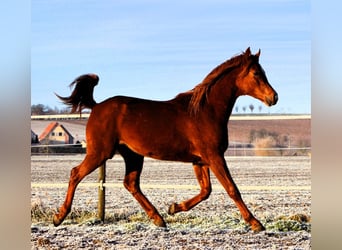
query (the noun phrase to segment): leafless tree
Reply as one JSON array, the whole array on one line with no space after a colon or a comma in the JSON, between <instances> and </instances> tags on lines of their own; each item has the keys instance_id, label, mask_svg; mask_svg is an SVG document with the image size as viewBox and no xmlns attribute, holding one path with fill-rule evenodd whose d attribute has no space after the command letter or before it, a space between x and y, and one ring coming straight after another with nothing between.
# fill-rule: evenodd
<instances>
[{"instance_id":1,"label":"leafless tree","mask_svg":"<svg viewBox=\"0 0 342 250\"><path fill-rule=\"evenodd\" d=\"M255 105L251 104L250 103L249 108L251 111L251 113L253 113L254 107L254 106Z\"/></svg>"}]
</instances>

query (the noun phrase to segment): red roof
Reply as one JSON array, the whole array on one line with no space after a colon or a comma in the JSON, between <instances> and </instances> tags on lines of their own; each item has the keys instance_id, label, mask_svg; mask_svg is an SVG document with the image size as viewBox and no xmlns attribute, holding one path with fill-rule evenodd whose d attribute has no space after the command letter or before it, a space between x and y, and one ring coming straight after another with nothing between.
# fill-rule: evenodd
<instances>
[{"instance_id":1,"label":"red roof","mask_svg":"<svg viewBox=\"0 0 342 250\"><path fill-rule=\"evenodd\" d=\"M39 141L43 140L46 137L58 126L58 122L51 122L45 129L39 137Z\"/></svg>"},{"instance_id":2,"label":"red roof","mask_svg":"<svg viewBox=\"0 0 342 250\"><path fill-rule=\"evenodd\" d=\"M68 137L73 137L66 128L62 125L61 125L57 122L51 122L45 129L39 137L39 141L43 140L44 139L58 126L59 126L70 136Z\"/></svg>"}]
</instances>

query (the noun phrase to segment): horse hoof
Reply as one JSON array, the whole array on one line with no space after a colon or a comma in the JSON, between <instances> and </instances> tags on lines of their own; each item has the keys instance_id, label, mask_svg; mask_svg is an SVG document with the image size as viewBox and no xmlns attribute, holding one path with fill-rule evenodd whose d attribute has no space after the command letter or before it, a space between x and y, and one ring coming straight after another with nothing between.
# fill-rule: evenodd
<instances>
[{"instance_id":1,"label":"horse hoof","mask_svg":"<svg viewBox=\"0 0 342 250\"><path fill-rule=\"evenodd\" d=\"M159 227L162 227L166 228L166 224L163 219L155 219L154 222L155 225Z\"/></svg>"},{"instance_id":2,"label":"horse hoof","mask_svg":"<svg viewBox=\"0 0 342 250\"><path fill-rule=\"evenodd\" d=\"M266 230L264 226L260 223L258 224L252 225L251 228L253 231L254 232L256 233Z\"/></svg>"},{"instance_id":3,"label":"horse hoof","mask_svg":"<svg viewBox=\"0 0 342 250\"><path fill-rule=\"evenodd\" d=\"M62 221L58 218L57 214L56 213L53 218L53 223L55 227L56 225L56 227L60 225Z\"/></svg>"},{"instance_id":4,"label":"horse hoof","mask_svg":"<svg viewBox=\"0 0 342 250\"><path fill-rule=\"evenodd\" d=\"M170 215L174 215L177 211L176 209L177 205L178 204L175 203L171 204L168 210L168 214Z\"/></svg>"}]
</instances>

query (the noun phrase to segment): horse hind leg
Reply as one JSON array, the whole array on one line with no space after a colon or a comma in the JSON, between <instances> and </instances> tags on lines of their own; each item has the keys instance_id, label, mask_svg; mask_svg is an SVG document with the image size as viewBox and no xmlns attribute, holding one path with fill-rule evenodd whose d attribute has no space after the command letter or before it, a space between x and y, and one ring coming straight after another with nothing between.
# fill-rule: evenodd
<instances>
[{"instance_id":1,"label":"horse hind leg","mask_svg":"<svg viewBox=\"0 0 342 250\"><path fill-rule=\"evenodd\" d=\"M199 194L188 200L181 202L180 204L174 203L169 207L168 214L173 215L176 213L183 211L187 211L191 209L202 201L207 199L210 195L211 193L211 189L210 174L208 166L193 165L195 173L201 189Z\"/></svg>"},{"instance_id":2,"label":"horse hind leg","mask_svg":"<svg viewBox=\"0 0 342 250\"><path fill-rule=\"evenodd\" d=\"M162 217L157 210L141 191L140 186L140 176L142 171L143 165L143 161L144 157L135 153L125 146L121 145L119 148L119 153L123 156L125 163L126 167L126 171L124 180L124 184L125 188L129 191L138 202L145 211L149 218L153 221L156 226L162 227L166 227L166 224Z\"/></svg>"},{"instance_id":3,"label":"horse hind leg","mask_svg":"<svg viewBox=\"0 0 342 250\"><path fill-rule=\"evenodd\" d=\"M81 182L82 179L93 171L102 164L105 160L103 160L97 156L91 155L86 155L86 156L82 163L76 167L73 168L70 173L70 176L68 188L65 200L63 204L59 209L59 213L55 214L53 218L53 224L56 226L60 225L64 220L71 210L72 203L77 185Z\"/></svg>"}]
</instances>

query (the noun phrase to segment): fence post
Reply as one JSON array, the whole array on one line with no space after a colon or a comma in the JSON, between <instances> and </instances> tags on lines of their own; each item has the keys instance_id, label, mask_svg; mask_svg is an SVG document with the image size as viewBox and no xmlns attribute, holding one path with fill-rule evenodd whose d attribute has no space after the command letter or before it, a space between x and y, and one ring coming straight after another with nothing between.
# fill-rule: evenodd
<instances>
[{"instance_id":1,"label":"fence post","mask_svg":"<svg viewBox=\"0 0 342 250\"><path fill-rule=\"evenodd\" d=\"M98 188L98 216L101 221L104 222L105 212L105 188L103 185L104 182L105 184L105 178L106 172L105 170L106 166L105 162L99 167L99 171L98 180L100 184L100 185Z\"/></svg>"}]
</instances>

